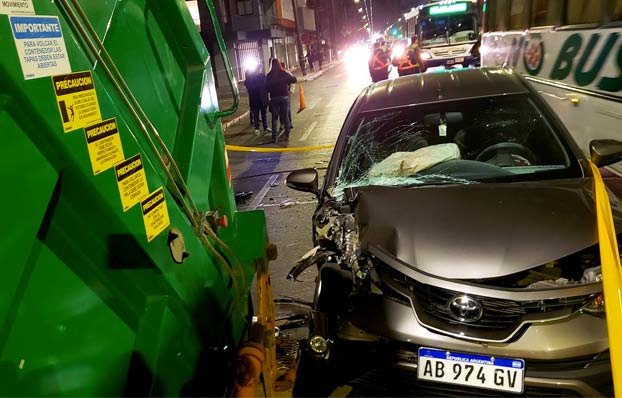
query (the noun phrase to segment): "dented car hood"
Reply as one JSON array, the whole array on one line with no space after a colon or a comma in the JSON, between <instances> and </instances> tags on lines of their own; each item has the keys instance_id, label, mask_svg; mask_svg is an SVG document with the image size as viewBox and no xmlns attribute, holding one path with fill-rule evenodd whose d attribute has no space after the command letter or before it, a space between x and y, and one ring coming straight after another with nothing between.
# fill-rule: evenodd
<instances>
[{"instance_id":1,"label":"dented car hood","mask_svg":"<svg viewBox=\"0 0 622 398\"><path fill-rule=\"evenodd\" d=\"M358 193L354 211L359 227L361 249L366 252L371 245L379 245L404 262L423 271L446 278L467 279L492 278L523 271L573 253L596 243L597 237L591 179L582 179L518 183L436 186L411 188L389 187L364 187Z\"/></svg>"}]
</instances>

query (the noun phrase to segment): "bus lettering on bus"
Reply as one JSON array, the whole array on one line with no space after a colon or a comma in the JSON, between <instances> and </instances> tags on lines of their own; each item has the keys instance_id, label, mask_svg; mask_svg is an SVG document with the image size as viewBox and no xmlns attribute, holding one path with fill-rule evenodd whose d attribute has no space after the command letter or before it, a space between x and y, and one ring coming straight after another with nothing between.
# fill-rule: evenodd
<instances>
[{"instance_id":1,"label":"bus lettering on bus","mask_svg":"<svg viewBox=\"0 0 622 398\"><path fill-rule=\"evenodd\" d=\"M619 126L622 122L622 9L622 0L599 2L588 0L521 1L517 0L487 0L481 50L482 66L501 66L511 68L524 75L535 89L542 95L565 125L582 150L589 156L589 143L595 139L622 139ZM622 176L622 163L615 166L617 172Z\"/></svg>"}]
</instances>

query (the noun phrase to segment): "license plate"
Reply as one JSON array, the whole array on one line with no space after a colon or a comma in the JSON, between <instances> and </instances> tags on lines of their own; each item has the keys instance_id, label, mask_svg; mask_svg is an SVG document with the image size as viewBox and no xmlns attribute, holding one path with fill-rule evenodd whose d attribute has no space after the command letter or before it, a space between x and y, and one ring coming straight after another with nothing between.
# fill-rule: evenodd
<instances>
[{"instance_id":1,"label":"license plate","mask_svg":"<svg viewBox=\"0 0 622 398\"><path fill-rule=\"evenodd\" d=\"M522 393L524 384L524 361L520 359L514 359L447 351L427 348L419 348L417 375L419 379L464 386L474 387L516 393Z\"/></svg>"},{"instance_id":2,"label":"license plate","mask_svg":"<svg viewBox=\"0 0 622 398\"><path fill-rule=\"evenodd\" d=\"M464 62L464 57L459 57L461 58L455 58L454 62L456 63L460 63Z\"/></svg>"}]
</instances>

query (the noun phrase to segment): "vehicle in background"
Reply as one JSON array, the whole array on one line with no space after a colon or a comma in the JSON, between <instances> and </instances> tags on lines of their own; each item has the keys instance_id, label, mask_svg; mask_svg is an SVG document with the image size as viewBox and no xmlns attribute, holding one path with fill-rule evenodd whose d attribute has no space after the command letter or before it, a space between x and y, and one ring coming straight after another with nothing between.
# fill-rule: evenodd
<instances>
[{"instance_id":1,"label":"vehicle in background","mask_svg":"<svg viewBox=\"0 0 622 398\"><path fill-rule=\"evenodd\" d=\"M541 94L564 123L584 153L589 153L589 142L594 139L605 138L619 139L622 135L620 128L622 121L622 78L620 70L622 66L622 0L601 1L587 0L551 0L545 1L499 0L487 0L481 51L483 66L500 66L514 68L525 76L527 81ZM622 168L617 164L614 169L622 174Z\"/></svg>"},{"instance_id":2,"label":"vehicle in background","mask_svg":"<svg viewBox=\"0 0 622 398\"><path fill-rule=\"evenodd\" d=\"M405 15L407 30L407 37L417 36L421 50L422 72L432 67L443 67L448 68L460 65L464 67L473 66L479 66L479 12L477 0L444 2L443 1L433 2L416 7Z\"/></svg>"},{"instance_id":3,"label":"vehicle in background","mask_svg":"<svg viewBox=\"0 0 622 398\"><path fill-rule=\"evenodd\" d=\"M319 205L311 221L316 247L290 271L292 279L314 263L319 267L310 334L294 394L327 395L334 386L347 383L357 389L361 380L378 389L372 396L411 396L485 396L513 394L528 396L611 396L613 389L605 313L591 169L587 161L555 114L518 73L502 68L482 68L413 75L369 86L356 100L343 125L321 190L315 168L292 172L287 179L288 187L317 194ZM593 160L599 167L622 158L622 142L593 141ZM614 218L619 233L620 201L611 195ZM608 149L613 157L598 159L599 147Z\"/></svg>"}]
</instances>

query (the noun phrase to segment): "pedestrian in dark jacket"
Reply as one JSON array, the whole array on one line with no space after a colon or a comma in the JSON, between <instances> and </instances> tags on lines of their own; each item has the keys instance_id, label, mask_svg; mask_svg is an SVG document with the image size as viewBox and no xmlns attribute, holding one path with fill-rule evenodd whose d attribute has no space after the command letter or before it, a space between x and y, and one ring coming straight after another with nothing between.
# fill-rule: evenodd
<instances>
[{"instance_id":1,"label":"pedestrian in dark jacket","mask_svg":"<svg viewBox=\"0 0 622 398\"><path fill-rule=\"evenodd\" d=\"M266 76L259 65L255 70L247 71L246 78L244 83L246 87L249 97L249 105L252 116L252 120L255 128L255 135L259 135L261 132L259 129L259 118L260 114L264 132L271 132L272 130L268 127L267 118L267 108L269 99L266 84Z\"/></svg>"},{"instance_id":2,"label":"pedestrian in dark jacket","mask_svg":"<svg viewBox=\"0 0 622 398\"><path fill-rule=\"evenodd\" d=\"M277 120L280 119L285 128L285 141L289 141L290 127L288 116L289 85L297 82L297 78L286 71L282 68L279 60L275 58L271 63L271 69L266 78L266 86L270 96L270 110L272 114L272 136L275 143L278 142L277 127Z\"/></svg>"},{"instance_id":3,"label":"pedestrian in dark jacket","mask_svg":"<svg viewBox=\"0 0 622 398\"><path fill-rule=\"evenodd\" d=\"M290 130L294 127L292 123L291 112L291 95L293 91L293 89L292 84L288 85L288 118L290 125ZM287 70L284 62L281 62L281 66L283 70ZM282 125L280 128L284 128Z\"/></svg>"},{"instance_id":4,"label":"pedestrian in dark jacket","mask_svg":"<svg viewBox=\"0 0 622 398\"><path fill-rule=\"evenodd\" d=\"M316 59L315 51L312 45L310 44L309 43L307 50L307 58L309 65L311 71L314 71L314 67L315 57Z\"/></svg>"}]
</instances>

